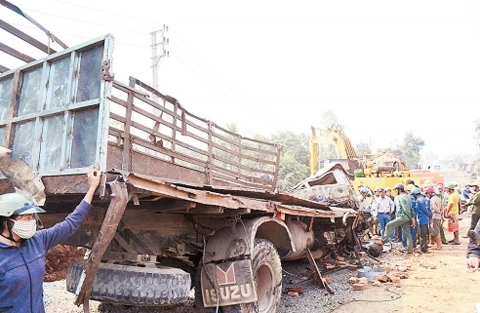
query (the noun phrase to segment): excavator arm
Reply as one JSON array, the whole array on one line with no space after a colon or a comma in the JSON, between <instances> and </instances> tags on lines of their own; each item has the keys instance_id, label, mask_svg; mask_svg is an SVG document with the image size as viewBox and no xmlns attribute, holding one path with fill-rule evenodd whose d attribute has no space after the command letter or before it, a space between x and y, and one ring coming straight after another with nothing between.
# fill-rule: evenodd
<instances>
[{"instance_id":1,"label":"excavator arm","mask_svg":"<svg viewBox=\"0 0 480 313\"><path fill-rule=\"evenodd\" d=\"M311 126L311 136L309 144L310 162L310 169L311 175L315 175L318 171L319 155L320 150L319 148L319 144L333 144L336 148L338 159L343 159L348 161L348 170L352 173L360 167L357 155L350 140L339 127L327 128L318 128Z\"/></svg>"}]
</instances>

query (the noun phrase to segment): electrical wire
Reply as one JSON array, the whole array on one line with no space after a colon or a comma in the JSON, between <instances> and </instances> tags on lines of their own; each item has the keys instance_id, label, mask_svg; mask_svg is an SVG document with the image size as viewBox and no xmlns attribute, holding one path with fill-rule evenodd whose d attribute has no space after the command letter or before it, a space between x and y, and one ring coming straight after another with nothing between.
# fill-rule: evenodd
<instances>
[{"instance_id":1,"label":"electrical wire","mask_svg":"<svg viewBox=\"0 0 480 313\"><path fill-rule=\"evenodd\" d=\"M50 30L55 33L60 34L82 38L90 39L93 37L91 36L87 36L75 34L70 33L61 31L54 30ZM140 45L123 42L117 41L114 42L117 44L124 45L141 48L144 49L150 47L147 45ZM9 24L18 28L39 29L35 27L30 25L26 25L11 23L9 23Z\"/></svg>"},{"instance_id":2,"label":"electrical wire","mask_svg":"<svg viewBox=\"0 0 480 313\"><path fill-rule=\"evenodd\" d=\"M56 17L61 19L65 19L71 21L71 20L83 23L90 24L94 25L117 29L128 32L146 34L142 31L138 30L133 30L129 28L124 28L113 26L110 24L104 24L75 18L67 16L64 16L46 12L41 11L32 9L29 9L25 8L24 10L26 11L33 12L50 16Z\"/></svg>"}]
</instances>

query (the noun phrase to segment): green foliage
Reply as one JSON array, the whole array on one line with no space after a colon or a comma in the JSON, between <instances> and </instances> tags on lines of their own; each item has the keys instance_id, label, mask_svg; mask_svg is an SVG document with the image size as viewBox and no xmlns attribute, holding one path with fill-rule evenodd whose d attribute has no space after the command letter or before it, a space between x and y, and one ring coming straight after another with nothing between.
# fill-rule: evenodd
<instances>
[{"instance_id":1,"label":"green foliage","mask_svg":"<svg viewBox=\"0 0 480 313\"><path fill-rule=\"evenodd\" d=\"M267 141L278 143L281 147L281 154L291 154L299 163L309 165L308 154L309 154L308 149L309 136L305 134L297 134L291 131L281 131L272 135Z\"/></svg>"},{"instance_id":2,"label":"green foliage","mask_svg":"<svg viewBox=\"0 0 480 313\"><path fill-rule=\"evenodd\" d=\"M406 133L402 144L399 148L399 152L403 152L405 162L406 162L408 168L415 169L420 160L420 152L422 148L425 144L424 140L414 135L413 131L411 131Z\"/></svg>"},{"instance_id":3,"label":"green foliage","mask_svg":"<svg viewBox=\"0 0 480 313\"><path fill-rule=\"evenodd\" d=\"M357 144L355 150L356 153L358 158L360 159L366 154L371 154L372 152L369 144L361 142Z\"/></svg>"},{"instance_id":4,"label":"green foliage","mask_svg":"<svg viewBox=\"0 0 480 313\"><path fill-rule=\"evenodd\" d=\"M279 174L279 179L277 185L279 189L284 191L288 190L308 176L308 172L309 168L308 165L299 163L295 156L290 152L286 152L282 154L280 159Z\"/></svg>"},{"instance_id":5,"label":"green foliage","mask_svg":"<svg viewBox=\"0 0 480 313\"><path fill-rule=\"evenodd\" d=\"M281 190L288 190L296 184L307 177L309 172L308 145L309 137L305 134L299 134L289 131L281 131L272 135L267 141L278 143L281 147L281 154L279 168L277 187Z\"/></svg>"}]
</instances>

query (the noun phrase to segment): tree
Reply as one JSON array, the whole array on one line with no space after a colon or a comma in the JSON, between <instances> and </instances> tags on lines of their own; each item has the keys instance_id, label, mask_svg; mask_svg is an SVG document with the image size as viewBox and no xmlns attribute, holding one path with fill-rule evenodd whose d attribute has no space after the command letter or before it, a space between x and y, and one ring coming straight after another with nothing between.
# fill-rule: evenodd
<instances>
[{"instance_id":1,"label":"tree","mask_svg":"<svg viewBox=\"0 0 480 313\"><path fill-rule=\"evenodd\" d=\"M309 168L308 149L308 143L309 137L305 134L299 134L289 131L281 131L272 135L268 141L274 142L280 145L281 148L280 159L277 185L280 190L288 190L296 184L307 177L308 177Z\"/></svg>"},{"instance_id":2,"label":"tree","mask_svg":"<svg viewBox=\"0 0 480 313\"><path fill-rule=\"evenodd\" d=\"M308 147L309 137L305 134L297 134L291 131L281 131L272 135L268 141L277 143L281 145L282 149L282 154L290 154L300 163L305 165L309 165L308 152Z\"/></svg>"},{"instance_id":3,"label":"tree","mask_svg":"<svg viewBox=\"0 0 480 313\"><path fill-rule=\"evenodd\" d=\"M308 166L299 162L292 153L288 152L282 154L280 159L279 172L279 177L277 185L280 190L286 191L290 189L308 176Z\"/></svg>"},{"instance_id":4,"label":"tree","mask_svg":"<svg viewBox=\"0 0 480 313\"><path fill-rule=\"evenodd\" d=\"M343 126L341 125L340 124L337 115L331 110L326 110L322 115L320 120L319 127L330 128L339 128L343 130Z\"/></svg>"},{"instance_id":5,"label":"tree","mask_svg":"<svg viewBox=\"0 0 480 313\"><path fill-rule=\"evenodd\" d=\"M361 142L357 144L355 150L356 153L358 158L361 159L366 154L370 154L372 153L370 145L366 143Z\"/></svg>"},{"instance_id":6,"label":"tree","mask_svg":"<svg viewBox=\"0 0 480 313\"><path fill-rule=\"evenodd\" d=\"M414 135L413 131L411 131L406 133L404 138L403 143L400 148L400 151L397 151L404 155L404 159L406 163L408 168L415 169L420 160L420 150L425 144L424 140Z\"/></svg>"}]
</instances>

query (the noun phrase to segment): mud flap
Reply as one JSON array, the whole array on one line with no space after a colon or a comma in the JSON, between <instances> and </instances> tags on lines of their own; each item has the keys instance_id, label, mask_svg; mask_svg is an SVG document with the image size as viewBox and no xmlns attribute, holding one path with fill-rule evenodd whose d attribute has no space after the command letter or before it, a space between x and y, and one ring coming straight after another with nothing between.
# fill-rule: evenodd
<instances>
[{"instance_id":1,"label":"mud flap","mask_svg":"<svg viewBox=\"0 0 480 313\"><path fill-rule=\"evenodd\" d=\"M226 262L218 264L210 263L203 266L201 274L201 285L204 307L212 307L229 305L253 302L257 301L257 297L255 285L253 278L252 268L250 260L238 260L240 261Z\"/></svg>"}]
</instances>

